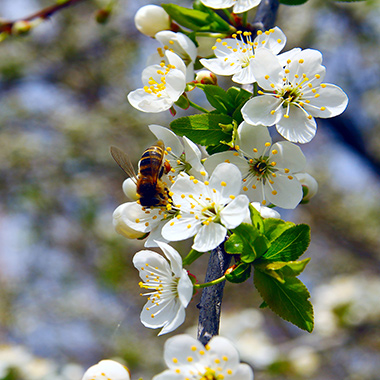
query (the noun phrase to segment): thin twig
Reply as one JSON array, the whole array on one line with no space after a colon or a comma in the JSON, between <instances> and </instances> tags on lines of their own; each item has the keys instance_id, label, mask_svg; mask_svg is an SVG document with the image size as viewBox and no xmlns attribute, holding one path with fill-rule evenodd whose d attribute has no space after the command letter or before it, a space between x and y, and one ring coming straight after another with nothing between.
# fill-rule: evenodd
<instances>
[{"instance_id":1,"label":"thin twig","mask_svg":"<svg viewBox=\"0 0 380 380\"><path fill-rule=\"evenodd\" d=\"M72 6L84 0L68 0L63 3L50 6L43 9L35 13L24 18L12 21L0 21L0 33L4 32L12 35L12 28L15 23L20 21L29 22L38 19L47 19L55 13L60 10L67 7Z\"/></svg>"}]
</instances>

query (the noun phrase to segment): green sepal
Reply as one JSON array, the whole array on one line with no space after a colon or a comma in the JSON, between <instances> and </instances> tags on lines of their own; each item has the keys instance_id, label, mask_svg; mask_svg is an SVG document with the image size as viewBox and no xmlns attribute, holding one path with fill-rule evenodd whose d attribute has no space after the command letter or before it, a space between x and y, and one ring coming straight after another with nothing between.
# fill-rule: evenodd
<instances>
[{"instance_id":1,"label":"green sepal","mask_svg":"<svg viewBox=\"0 0 380 380\"><path fill-rule=\"evenodd\" d=\"M313 315L313 307L309 300L310 295L305 285L300 280L295 277L285 277L282 283L268 274L255 267L254 274L254 283L261 296L270 309L282 318L292 323L302 329L311 332L314 326Z\"/></svg>"},{"instance_id":2,"label":"green sepal","mask_svg":"<svg viewBox=\"0 0 380 380\"><path fill-rule=\"evenodd\" d=\"M185 266L189 265L191 264L205 253L203 252L199 252L193 249L190 250L190 251L184 259L183 258L182 265Z\"/></svg>"},{"instance_id":3,"label":"green sepal","mask_svg":"<svg viewBox=\"0 0 380 380\"><path fill-rule=\"evenodd\" d=\"M246 263L240 262L232 272L225 275L225 277L229 282L236 283L241 283L245 281L250 277L251 271L251 265Z\"/></svg>"},{"instance_id":4,"label":"green sepal","mask_svg":"<svg viewBox=\"0 0 380 380\"><path fill-rule=\"evenodd\" d=\"M170 127L178 136L186 136L195 143L205 146L212 145L216 145L220 143L220 141L231 141L231 134L227 134L222 131L220 124L231 124L233 121L231 117L227 115L212 113L208 113L206 114L199 114L181 117L171 122Z\"/></svg>"},{"instance_id":5,"label":"green sepal","mask_svg":"<svg viewBox=\"0 0 380 380\"><path fill-rule=\"evenodd\" d=\"M196 31L205 31L221 33L228 33L235 29L233 28L215 12L207 12L196 9L191 9L187 8L174 4L161 4L161 5L171 18L179 24L191 30Z\"/></svg>"},{"instance_id":6,"label":"green sepal","mask_svg":"<svg viewBox=\"0 0 380 380\"><path fill-rule=\"evenodd\" d=\"M300 224L291 227L285 230L282 234L272 241L270 246L266 253L262 257L262 259L273 261L284 261L286 262L295 260L304 253L309 245L310 241L310 227L305 224Z\"/></svg>"},{"instance_id":7,"label":"green sepal","mask_svg":"<svg viewBox=\"0 0 380 380\"><path fill-rule=\"evenodd\" d=\"M267 218L263 220L264 228L264 233L268 240L271 242L277 238L279 236L286 230L294 226L295 226L295 224L291 222L286 222L280 219L274 218Z\"/></svg>"},{"instance_id":8,"label":"green sepal","mask_svg":"<svg viewBox=\"0 0 380 380\"><path fill-rule=\"evenodd\" d=\"M279 2L285 5L301 5L307 2L309 0L279 0Z\"/></svg>"},{"instance_id":9,"label":"green sepal","mask_svg":"<svg viewBox=\"0 0 380 380\"><path fill-rule=\"evenodd\" d=\"M179 98L174 104L181 108L185 110L189 108L190 104L188 99L186 95L187 94L182 94Z\"/></svg>"}]
</instances>

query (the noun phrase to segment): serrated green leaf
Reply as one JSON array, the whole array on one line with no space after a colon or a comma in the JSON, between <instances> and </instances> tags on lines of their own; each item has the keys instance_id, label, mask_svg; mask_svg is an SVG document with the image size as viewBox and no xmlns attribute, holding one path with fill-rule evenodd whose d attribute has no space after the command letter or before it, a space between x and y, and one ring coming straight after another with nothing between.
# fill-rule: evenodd
<instances>
[{"instance_id":1,"label":"serrated green leaf","mask_svg":"<svg viewBox=\"0 0 380 380\"><path fill-rule=\"evenodd\" d=\"M251 265L246 263L240 262L236 267L231 273L225 275L226 279L230 282L235 283L241 283L245 281L250 277L251 271Z\"/></svg>"},{"instance_id":2,"label":"serrated green leaf","mask_svg":"<svg viewBox=\"0 0 380 380\"><path fill-rule=\"evenodd\" d=\"M274 240L279 236L286 230L294 226L295 226L295 224L291 222L286 222L280 219L271 218L267 218L263 220L264 228L264 234L271 243Z\"/></svg>"},{"instance_id":3,"label":"serrated green leaf","mask_svg":"<svg viewBox=\"0 0 380 380\"><path fill-rule=\"evenodd\" d=\"M283 283L278 281L272 277L256 268L254 269L254 283L261 296L270 309L285 320L290 322L302 329L311 332L314 326L313 315L313 307L309 300L310 295L306 287L300 280L295 277L287 277Z\"/></svg>"},{"instance_id":4,"label":"serrated green leaf","mask_svg":"<svg viewBox=\"0 0 380 380\"><path fill-rule=\"evenodd\" d=\"M266 253L262 257L262 259L273 261L284 261L286 262L295 260L305 252L310 242L310 227L305 224L299 224L288 229L284 231L281 235L271 242L271 245Z\"/></svg>"},{"instance_id":5,"label":"serrated green leaf","mask_svg":"<svg viewBox=\"0 0 380 380\"><path fill-rule=\"evenodd\" d=\"M239 236L238 234L234 233L225 241L224 246L224 250L229 254L239 254L239 255L243 252L244 248L244 244L242 240Z\"/></svg>"},{"instance_id":6,"label":"serrated green leaf","mask_svg":"<svg viewBox=\"0 0 380 380\"><path fill-rule=\"evenodd\" d=\"M204 254L204 252L199 252L193 249L191 249L191 250L188 254L183 260L182 264L185 266L192 264L193 262Z\"/></svg>"},{"instance_id":7,"label":"serrated green leaf","mask_svg":"<svg viewBox=\"0 0 380 380\"><path fill-rule=\"evenodd\" d=\"M196 31L224 32L231 32L231 26L224 20L214 12L212 13L203 11L196 9L191 9L187 8L174 4L161 4L161 5L171 18L181 25L191 30Z\"/></svg>"},{"instance_id":8,"label":"serrated green leaf","mask_svg":"<svg viewBox=\"0 0 380 380\"><path fill-rule=\"evenodd\" d=\"M232 118L226 115L211 113L206 114L200 114L182 117L175 120L170 124L171 129L179 136L186 136L195 143L206 146L211 145L216 145L220 143L220 141L227 141L231 140L231 134L227 134L222 131L220 124L229 124L233 122Z\"/></svg>"},{"instance_id":9,"label":"serrated green leaf","mask_svg":"<svg viewBox=\"0 0 380 380\"><path fill-rule=\"evenodd\" d=\"M287 5L301 5L307 2L309 0L279 0L280 3Z\"/></svg>"}]
</instances>

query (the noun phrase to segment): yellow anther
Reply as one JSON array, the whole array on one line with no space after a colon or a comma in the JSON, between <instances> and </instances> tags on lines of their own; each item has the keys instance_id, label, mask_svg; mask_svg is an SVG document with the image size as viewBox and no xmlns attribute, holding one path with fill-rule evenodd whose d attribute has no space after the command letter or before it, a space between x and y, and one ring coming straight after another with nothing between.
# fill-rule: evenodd
<instances>
[{"instance_id":1,"label":"yellow anther","mask_svg":"<svg viewBox=\"0 0 380 380\"><path fill-rule=\"evenodd\" d=\"M288 179L291 180L293 179L293 176L288 176Z\"/></svg>"},{"instance_id":2,"label":"yellow anther","mask_svg":"<svg viewBox=\"0 0 380 380\"><path fill-rule=\"evenodd\" d=\"M272 192L273 195L276 195L277 193L276 189L275 191L274 189Z\"/></svg>"},{"instance_id":3,"label":"yellow anther","mask_svg":"<svg viewBox=\"0 0 380 380\"><path fill-rule=\"evenodd\" d=\"M222 181L221 184L221 186L225 187L227 185L226 182Z\"/></svg>"},{"instance_id":4,"label":"yellow anther","mask_svg":"<svg viewBox=\"0 0 380 380\"><path fill-rule=\"evenodd\" d=\"M233 200L234 198L235 200L235 196L233 195L228 196Z\"/></svg>"},{"instance_id":5,"label":"yellow anther","mask_svg":"<svg viewBox=\"0 0 380 380\"><path fill-rule=\"evenodd\" d=\"M205 185L209 185L209 181L205 181L204 183Z\"/></svg>"},{"instance_id":6,"label":"yellow anther","mask_svg":"<svg viewBox=\"0 0 380 380\"><path fill-rule=\"evenodd\" d=\"M327 87L326 86L326 84L321 84L320 86L323 88Z\"/></svg>"},{"instance_id":7,"label":"yellow anther","mask_svg":"<svg viewBox=\"0 0 380 380\"><path fill-rule=\"evenodd\" d=\"M247 191L248 189L245 185L243 188L243 191Z\"/></svg>"},{"instance_id":8,"label":"yellow anther","mask_svg":"<svg viewBox=\"0 0 380 380\"><path fill-rule=\"evenodd\" d=\"M264 79L265 78L267 80L270 78L269 75L265 75Z\"/></svg>"},{"instance_id":9,"label":"yellow anther","mask_svg":"<svg viewBox=\"0 0 380 380\"><path fill-rule=\"evenodd\" d=\"M299 61L300 64L304 63L304 61L305 60L301 59Z\"/></svg>"},{"instance_id":10,"label":"yellow anther","mask_svg":"<svg viewBox=\"0 0 380 380\"><path fill-rule=\"evenodd\" d=\"M146 226L148 227L149 226L149 222L146 222L145 225Z\"/></svg>"},{"instance_id":11,"label":"yellow anther","mask_svg":"<svg viewBox=\"0 0 380 380\"><path fill-rule=\"evenodd\" d=\"M274 155L278 153L278 151L274 149L272 150L272 154L274 154Z\"/></svg>"},{"instance_id":12,"label":"yellow anther","mask_svg":"<svg viewBox=\"0 0 380 380\"><path fill-rule=\"evenodd\" d=\"M289 117L290 116L286 114L285 113L284 118L288 119Z\"/></svg>"},{"instance_id":13,"label":"yellow anther","mask_svg":"<svg viewBox=\"0 0 380 380\"><path fill-rule=\"evenodd\" d=\"M271 146L271 143L270 142L266 142L265 145L267 147Z\"/></svg>"}]
</instances>

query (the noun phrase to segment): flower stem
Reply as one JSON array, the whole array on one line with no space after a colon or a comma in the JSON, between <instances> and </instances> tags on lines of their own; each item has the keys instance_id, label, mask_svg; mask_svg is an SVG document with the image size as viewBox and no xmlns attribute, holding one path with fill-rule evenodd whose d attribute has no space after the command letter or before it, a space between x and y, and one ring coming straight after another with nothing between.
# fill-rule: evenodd
<instances>
[{"instance_id":1,"label":"flower stem","mask_svg":"<svg viewBox=\"0 0 380 380\"><path fill-rule=\"evenodd\" d=\"M222 9L225 14L228 18L232 25L235 25L235 20L231 14L231 12L227 9Z\"/></svg>"},{"instance_id":2,"label":"flower stem","mask_svg":"<svg viewBox=\"0 0 380 380\"><path fill-rule=\"evenodd\" d=\"M208 113L209 111L195 103L189 100L188 99L189 105L198 110L204 113Z\"/></svg>"},{"instance_id":3,"label":"flower stem","mask_svg":"<svg viewBox=\"0 0 380 380\"><path fill-rule=\"evenodd\" d=\"M225 280L225 276L223 276L219 278L209 282L201 284L194 284L194 288L198 288L197 289L208 287L219 283Z\"/></svg>"}]
</instances>

